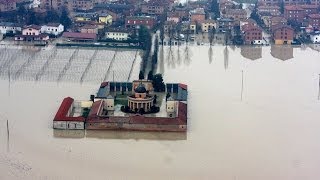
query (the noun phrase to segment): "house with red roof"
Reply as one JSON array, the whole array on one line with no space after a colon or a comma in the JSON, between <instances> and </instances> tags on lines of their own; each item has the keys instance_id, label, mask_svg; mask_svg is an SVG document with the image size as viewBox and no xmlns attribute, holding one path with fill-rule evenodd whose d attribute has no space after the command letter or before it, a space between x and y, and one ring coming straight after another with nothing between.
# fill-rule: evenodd
<instances>
[{"instance_id":1,"label":"house with red roof","mask_svg":"<svg viewBox=\"0 0 320 180\"><path fill-rule=\"evenodd\" d=\"M320 30L320 14L309 14L308 17L308 25L312 27L317 30Z\"/></svg>"},{"instance_id":2,"label":"house with red roof","mask_svg":"<svg viewBox=\"0 0 320 180\"><path fill-rule=\"evenodd\" d=\"M262 29L258 26L257 26L250 24L246 24L242 26L241 25L241 30L243 35L243 39L245 44L262 44Z\"/></svg>"},{"instance_id":3,"label":"house with red roof","mask_svg":"<svg viewBox=\"0 0 320 180\"><path fill-rule=\"evenodd\" d=\"M272 27L272 34L274 41L276 45L287 44L291 44L293 40L295 35L294 30L291 26L280 24L279 24Z\"/></svg>"}]
</instances>

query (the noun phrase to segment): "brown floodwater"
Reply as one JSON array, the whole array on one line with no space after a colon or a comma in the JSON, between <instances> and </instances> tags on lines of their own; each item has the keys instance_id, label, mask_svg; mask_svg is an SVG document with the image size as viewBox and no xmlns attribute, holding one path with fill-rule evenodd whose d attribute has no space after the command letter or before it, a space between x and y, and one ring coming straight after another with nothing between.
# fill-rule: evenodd
<instances>
[{"instance_id":1,"label":"brown floodwater","mask_svg":"<svg viewBox=\"0 0 320 180\"><path fill-rule=\"evenodd\" d=\"M158 72L164 73L165 82L179 82L188 84L189 92L188 111L188 133L168 133L100 131L53 131L51 121L63 98L69 95L79 100L88 99L90 94L95 93L99 85L91 83L56 82L11 80L2 75L0 82L0 179L8 180L15 179L124 179L206 179L233 180L315 180L320 178L320 108L319 91L320 53L308 47L301 48L283 47L264 47L260 48L212 46L192 46L188 48L184 47L160 48L158 67ZM7 119L9 123L9 137L7 130Z\"/></svg>"}]
</instances>

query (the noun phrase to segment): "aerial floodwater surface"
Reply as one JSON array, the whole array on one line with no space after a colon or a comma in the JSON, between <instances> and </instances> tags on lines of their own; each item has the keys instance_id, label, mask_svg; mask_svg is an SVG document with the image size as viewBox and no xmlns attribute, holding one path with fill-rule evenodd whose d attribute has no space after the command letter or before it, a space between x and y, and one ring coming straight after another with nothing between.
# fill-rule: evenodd
<instances>
[{"instance_id":1,"label":"aerial floodwater surface","mask_svg":"<svg viewBox=\"0 0 320 180\"><path fill-rule=\"evenodd\" d=\"M0 114L0 180L20 180L101 179L207 179L232 180L315 180L320 178L320 108L319 91L320 53L310 47L267 46L263 47L197 46L191 45L178 47L159 47L159 59L156 70L163 74L165 83L180 82L188 85L188 128L187 133L109 131L62 131L52 129L52 120L63 98L69 96L81 100L88 100L90 94L96 93L99 84L104 80L126 81L136 79L139 73L140 55L135 51L117 53L115 57L119 61L129 59L128 66L124 63L108 68L110 64L99 65L103 60L96 59L92 61L95 71L89 69L87 76L79 73L85 71L92 53L82 49L77 52L79 57L71 61L59 58L62 62L58 63L52 62L46 68L44 60L41 65L28 61L28 50L24 50L26 57L22 63L5 61L9 56L0 58ZM62 57L64 53L73 54L74 50L57 49ZM107 58L113 57L114 52L99 52ZM131 74L125 74L128 68L132 70ZM66 66L68 71L61 73ZM37 73L31 70L38 69ZM138 58L137 62L132 60ZM118 70L123 68L123 72Z\"/></svg>"}]
</instances>

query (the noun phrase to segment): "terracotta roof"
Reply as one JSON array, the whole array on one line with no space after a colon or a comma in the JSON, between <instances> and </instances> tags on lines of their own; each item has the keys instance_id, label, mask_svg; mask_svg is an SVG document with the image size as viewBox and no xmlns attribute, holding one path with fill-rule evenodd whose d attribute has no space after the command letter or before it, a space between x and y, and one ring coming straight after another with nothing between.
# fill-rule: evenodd
<instances>
[{"instance_id":1,"label":"terracotta roof","mask_svg":"<svg viewBox=\"0 0 320 180\"><path fill-rule=\"evenodd\" d=\"M28 26L24 26L24 29L30 28L40 30L41 28L41 26L35 25L26 25Z\"/></svg>"},{"instance_id":2,"label":"terracotta roof","mask_svg":"<svg viewBox=\"0 0 320 180\"><path fill-rule=\"evenodd\" d=\"M108 86L109 82L102 82L100 86L100 88L104 88L104 87Z\"/></svg>"},{"instance_id":3,"label":"terracotta roof","mask_svg":"<svg viewBox=\"0 0 320 180\"><path fill-rule=\"evenodd\" d=\"M51 27L56 27L60 26L60 23L49 23L45 25Z\"/></svg>"},{"instance_id":4,"label":"terracotta roof","mask_svg":"<svg viewBox=\"0 0 320 180\"><path fill-rule=\"evenodd\" d=\"M302 11L305 10L300 7L300 6L288 5L290 6L285 6L285 10L294 11Z\"/></svg>"},{"instance_id":5,"label":"terracotta roof","mask_svg":"<svg viewBox=\"0 0 320 180\"><path fill-rule=\"evenodd\" d=\"M308 15L310 18L319 19L320 18L320 14L312 14Z\"/></svg>"},{"instance_id":6,"label":"terracotta roof","mask_svg":"<svg viewBox=\"0 0 320 180\"><path fill-rule=\"evenodd\" d=\"M68 117L69 108L70 109L74 101L74 99L70 97L67 97L66 99L65 97L61 104L54 118L54 121L79 121L84 122L85 120L85 118L83 117Z\"/></svg>"},{"instance_id":7,"label":"terracotta roof","mask_svg":"<svg viewBox=\"0 0 320 180\"><path fill-rule=\"evenodd\" d=\"M92 33L85 33L69 32L64 32L62 36L66 38L70 38L85 39L96 39L96 34Z\"/></svg>"},{"instance_id":8,"label":"terracotta roof","mask_svg":"<svg viewBox=\"0 0 320 180\"><path fill-rule=\"evenodd\" d=\"M293 28L291 26L282 24L278 24L273 26L272 27L272 31L276 31L276 30L284 28L288 28L293 30Z\"/></svg>"},{"instance_id":9,"label":"terracotta roof","mask_svg":"<svg viewBox=\"0 0 320 180\"><path fill-rule=\"evenodd\" d=\"M186 90L188 90L188 86L185 84L179 83L178 86L183 89Z\"/></svg>"}]
</instances>

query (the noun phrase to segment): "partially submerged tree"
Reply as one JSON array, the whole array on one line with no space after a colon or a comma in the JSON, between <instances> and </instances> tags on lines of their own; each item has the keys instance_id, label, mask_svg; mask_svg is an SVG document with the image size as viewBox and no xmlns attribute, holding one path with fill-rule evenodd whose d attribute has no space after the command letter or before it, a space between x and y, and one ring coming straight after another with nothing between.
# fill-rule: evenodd
<instances>
[{"instance_id":1,"label":"partially submerged tree","mask_svg":"<svg viewBox=\"0 0 320 180\"><path fill-rule=\"evenodd\" d=\"M145 72L141 71L139 73L139 80L145 79L144 78L144 73Z\"/></svg>"},{"instance_id":2,"label":"partially submerged tree","mask_svg":"<svg viewBox=\"0 0 320 180\"><path fill-rule=\"evenodd\" d=\"M165 83L164 85L162 74L155 74L153 77L153 85L154 91L159 92L164 92L165 90Z\"/></svg>"}]
</instances>

